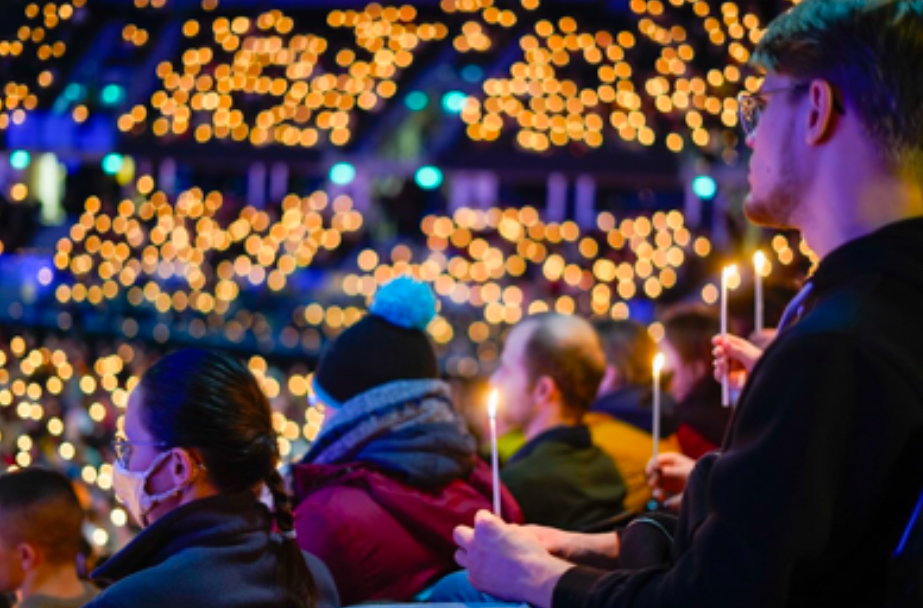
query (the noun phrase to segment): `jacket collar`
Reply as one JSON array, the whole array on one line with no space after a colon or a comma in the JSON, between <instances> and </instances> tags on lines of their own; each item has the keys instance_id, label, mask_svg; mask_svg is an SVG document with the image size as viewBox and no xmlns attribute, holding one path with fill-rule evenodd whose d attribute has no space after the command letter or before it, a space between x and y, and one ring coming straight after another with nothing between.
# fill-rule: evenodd
<instances>
[{"instance_id":1,"label":"jacket collar","mask_svg":"<svg viewBox=\"0 0 923 608\"><path fill-rule=\"evenodd\" d=\"M92 578L108 582L115 582L144 569L154 566L185 549L196 546L226 544L243 535L259 533L269 536L272 528L271 516L268 510L251 491L216 495L196 500L173 510L143 530L127 545L92 573Z\"/></svg>"},{"instance_id":2,"label":"jacket collar","mask_svg":"<svg viewBox=\"0 0 923 608\"><path fill-rule=\"evenodd\" d=\"M561 425L545 431L529 441L509 459L507 465L530 456L540 445L547 443L560 443L576 449L585 449L593 446L591 435L587 426L583 424L577 425Z\"/></svg>"},{"instance_id":3,"label":"jacket collar","mask_svg":"<svg viewBox=\"0 0 923 608\"><path fill-rule=\"evenodd\" d=\"M904 281L923 282L923 217L904 220L887 225L874 232L846 243L828 254L821 262L810 281L814 284L815 294L856 275L872 273L881 273L898 276Z\"/></svg>"}]
</instances>

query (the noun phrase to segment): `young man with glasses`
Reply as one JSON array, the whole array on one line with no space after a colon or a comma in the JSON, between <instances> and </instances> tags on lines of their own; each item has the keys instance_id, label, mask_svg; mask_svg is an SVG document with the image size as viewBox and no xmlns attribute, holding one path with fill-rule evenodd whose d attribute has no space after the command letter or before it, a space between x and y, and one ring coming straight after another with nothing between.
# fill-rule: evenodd
<instances>
[{"instance_id":1,"label":"young man with glasses","mask_svg":"<svg viewBox=\"0 0 923 608\"><path fill-rule=\"evenodd\" d=\"M722 454L704 481L706 516L691 522L685 507L671 565L642 571L601 571L577 565L587 557L579 536L537 534L480 513L474 528L457 528L458 558L479 591L543 607L683 607L882 606L896 587L917 589L914 606L920 606L920 565L914 582L890 580L889 562L903 547L903 535L923 485L923 246L923 18L923 0L804 0L770 25L754 54L754 64L766 72L762 92L741 98L742 122L752 151L745 214L758 224L799 230L822 260L797 308L801 312L767 350L748 381Z\"/></svg>"}]
</instances>

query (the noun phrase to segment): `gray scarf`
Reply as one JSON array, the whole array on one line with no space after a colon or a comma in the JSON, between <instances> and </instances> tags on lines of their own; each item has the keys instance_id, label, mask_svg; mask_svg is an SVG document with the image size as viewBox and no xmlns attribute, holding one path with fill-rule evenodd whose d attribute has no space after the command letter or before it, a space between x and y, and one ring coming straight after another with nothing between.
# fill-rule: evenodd
<instances>
[{"instance_id":1,"label":"gray scarf","mask_svg":"<svg viewBox=\"0 0 923 608\"><path fill-rule=\"evenodd\" d=\"M403 380L389 383L367 391L344 403L338 414L317 438L305 458L305 462L317 464L337 464L355 461L371 462L419 487L437 487L468 474L475 463L475 441L452 406L450 389L446 383L436 380Z\"/></svg>"}]
</instances>

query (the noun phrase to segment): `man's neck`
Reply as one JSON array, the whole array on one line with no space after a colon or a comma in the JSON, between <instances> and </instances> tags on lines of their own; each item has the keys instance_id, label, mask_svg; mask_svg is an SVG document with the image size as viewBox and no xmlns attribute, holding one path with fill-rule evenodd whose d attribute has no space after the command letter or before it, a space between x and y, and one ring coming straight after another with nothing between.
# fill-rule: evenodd
<instances>
[{"instance_id":1,"label":"man's neck","mask_svg":"<svg viewBox=\"0 0 923 608\"><path fill-rule=\"evenodd\" d=\"M62 566L44 567L29 574L20 589L18 594L21 602L35 595L40 595L55 598L67 599L78 597L83 594L85 589L84 584L79 578L74 565L69 564Z\"/></svg>"},{"instance_id":2,"label":"man's neck","mask_svg":"<svg viewBox=\"0 0 923 608\"><path fill-rule=\"evenodd\" d=\"M530 422L523 430L526 441L530 441L544 432L556 427L563 426L573 426L579 424L580 420L564 413L563 408L560 404L547 404L537 407L536 414Z\"/></svg>"},{"instance_id":3,"label":"man's neck","mask_svg":"<svg viewBox=\"0 0 923 608\"><path fill-rule=\"evenodd\" d=\"M885 226L902 220L923 216L923 187L913 179L870 171L859 177L845 177L851 172L841 171L836 178L819 184L808 200L819 201L816 205L804 205L796 222L808 244L820 258L847 243L876 231Z\"/></svg>"}]
</instances>

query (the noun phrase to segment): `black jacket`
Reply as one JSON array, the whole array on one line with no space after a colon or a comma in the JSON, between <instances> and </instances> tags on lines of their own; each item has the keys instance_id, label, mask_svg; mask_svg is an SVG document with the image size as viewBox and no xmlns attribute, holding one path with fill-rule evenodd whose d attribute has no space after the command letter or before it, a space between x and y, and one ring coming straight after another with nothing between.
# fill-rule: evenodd
<instances>
[{"instance_id":1,"label":"black jacket","mask_svg":"<svg viewBox=\"0 0 923 608\"><path fill-rule=\"evenodd\" d=\"M94 580L113 584L84 608L243 608L248 607L291 608L284 591L276 582L275 575L281 538L271 531L271 514L250 491L204 498L178 508L156 521L93 573ZM330 572L317 557L304 553L319 592L318 608L334 608L340 604Z\"/></svg>"},{"instance_id":2,"label":"black jacket","mask_svg":"<svg viewBox=\"0 0 923 608\"><path fill-rule=\"evenodd\" d=\"M554 607L757 607L882 606L888 563L923 485L923 218L896 223L841 247L827 256L812 279L814 287L802 319L779 336L758 364L744 391L721 457L715 462L706 486L707 514L690 537L689 544L671 567L639 571L603 572L577 567L564 574L554 593Z\"/></svg>"},{"instance_id":3,"label":"black jacket","mask_svg":"<svg viewBox=\"0 0 923 608\"><path fill-rule=\"evenodd\" d=\"M610 517L622 511L626 489L623 479L611 458L593 443L588 428L583 425L573 426L559 426L546 431L528 442L510 458L500 474L503 482L519 503L526 523L538 524L570 530L577 530Z\"/></svg>"}]
</instances>

